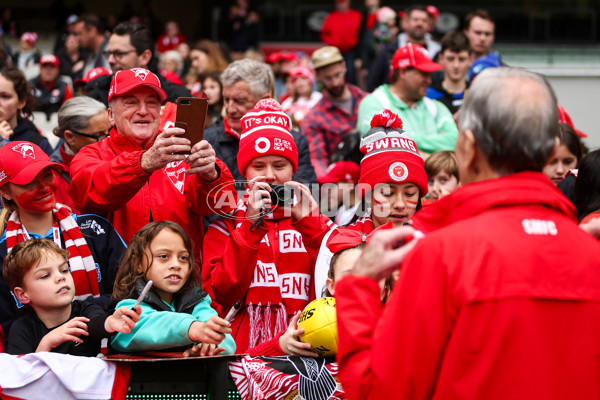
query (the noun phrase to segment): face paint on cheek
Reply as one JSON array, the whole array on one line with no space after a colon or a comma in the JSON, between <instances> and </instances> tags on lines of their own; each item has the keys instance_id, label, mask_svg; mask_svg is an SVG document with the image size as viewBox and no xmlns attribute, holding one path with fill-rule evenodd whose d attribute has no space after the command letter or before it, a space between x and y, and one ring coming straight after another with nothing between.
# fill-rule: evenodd
<instances>
[{"instance_id":1,"label":"face paint on cheek","mask_svg":"<svg viewBox=\"0 0 600 400\"><path fill-rule=\"evenodd\" d=\"M373 200L374 205L373 203L372 211L375 216L383 218L387 218L390 214L390 206L389 202L380 202L374 199Z\"/></svg>"},{"instance_id":2,"label":"face paint on cheek","mask_svg":"<svg viewBox=\"0 0 600 400\"><path fill-rule=\"evenodd\" d=\"M51 211L54 207L56 202L55 198L55 194L57 187L57 183L55 177L46 183L41 183L32 189L24 192L19 195L15 196L15 198L17 205L27 211L42 212Z\"/></svg>"},{"instance_id":3,"label":"face paint on cheek","mask_svg":"<svg viewBox=\"0 0 600 400\"><path fill-rule=\"evenodd\" d=\"M409 210L416 210L418 202L413 201L409 200L405 200L406 208Z\"/></svg>"}]
</instances>

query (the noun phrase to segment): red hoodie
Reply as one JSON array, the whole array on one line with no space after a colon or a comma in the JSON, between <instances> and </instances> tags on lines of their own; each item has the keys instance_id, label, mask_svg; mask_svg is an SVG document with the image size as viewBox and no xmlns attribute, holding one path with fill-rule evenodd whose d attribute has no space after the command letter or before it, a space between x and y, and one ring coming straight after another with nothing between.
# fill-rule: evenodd
<instances>
[{"instance_id":1,"label":"red hoodie","mask_svg":"<svg viewBox=\"0 0 600 400\"><path fill-rule=\"evenodd\" d=\"M400 275L390 299L383 310L379 298L380 291L376 282L368 277L347 276L336 285L339 337L340 379L349 399L566 399L599 398L600 353L600 243L577 227L574 208L559 190L541 173L527 172L466 185L415 215L413 225L427 234L404 260Z\"/></svg>"}]
</instances>

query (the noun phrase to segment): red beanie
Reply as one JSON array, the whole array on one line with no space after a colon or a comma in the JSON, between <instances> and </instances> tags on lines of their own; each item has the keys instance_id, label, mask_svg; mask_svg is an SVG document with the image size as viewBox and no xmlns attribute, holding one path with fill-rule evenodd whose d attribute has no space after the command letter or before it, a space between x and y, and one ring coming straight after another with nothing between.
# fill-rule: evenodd
<instances>
[{"instance_id":1,"label":"red beanie","mask_svg":"<svg viewBox=\"0 0 600 400\"><path fill-rule=\"evenodd\" d=\"M385 110L374 116L371 122L371 128L361 140L361 151L364 155L361 161L361 174L359 184L368 184L371 189L378 183L405 183L410 182L416 184L420 190L420 197L428 193L427 179L423 159L419 154L415 143L402 128L402 122L400 118L389 110Z\"/></svg>"},{"instance_id":2,"label":"red beanie","mask_svg":"<svg viewBox=\"0 0 600 400\"><path fill-rule=\"evenodd\" d=\"M270 155L275 155L283 157L289 160L292 164L294 173L296 172L298 165L298 151L294 140L290 132L291 126L291 120L289 116L283 112L280 104L275 99L263 99L258 102L253 109L246 113L241 119L242 133L240 139L239 150L237 156L238 167L241 174L245 176L245 171L249 163L255 158Z\"/></svg>"}]
</instances>

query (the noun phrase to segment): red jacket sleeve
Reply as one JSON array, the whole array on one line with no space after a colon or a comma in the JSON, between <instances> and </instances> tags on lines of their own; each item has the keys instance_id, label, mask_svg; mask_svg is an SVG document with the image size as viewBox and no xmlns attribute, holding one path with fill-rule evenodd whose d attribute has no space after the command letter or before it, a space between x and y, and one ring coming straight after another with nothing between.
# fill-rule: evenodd
<instances>
[{"instance_id":1,"label":"red jacket sleeve","mask_svg":"<svg viewBox=\"0 0 600 400\"><path fill-rule=\"evenodd\" d=\"M247 350L248 354L253 357L258 356L265 356L269 357L278 356L284 356L287 354L279 347L279 339L285 332L285 331L278 334L271 340L265 342Z\"/></svg>"},{"instance_id":2,"label":"red jacket sleeve","mask_svg":"<svg viewBox=\"0 0 600 400\"><path fill-rule=\"evenodd\" d=\"M244 218L240 228L234 229L235 221L222 219L214 222L210 225L204 238L203 247L204 252L202 274L203 284L208 292L214 294L216 302L222 305L231 307L244 296L250 285L253 276L261 240L267 234L267 230L261 227L252 233L249 229L253 223Z\"/></svg>"},{"instance_id":3,"label":"red jacket sleeve","mask_svg":"<svg viewBox=\"0 0 600 400\"><path fill-rule=\"evenodd\" d=\"M148 182L151 175L142 170L140 163L143 151L124 152L107 161L102 159L100 150L93 146L85 146L78 153L71 162L70 167L72 181L69 187L69 193L78 209L86 213L106 213L121 208Z\"/></svg>"},{"instance_id":4,"label":"red jacket sleeve","mask_svg":"<svg viewBox=\"0 0 600 400\"><path fill-rule=\"evenodd\" d=\"M445 275L439 262L441 258L432 256L431 245L426 249L421 242L405 260L397 283L388 302L383 310L380 301L380 290L376 282L370 278L349 275L340 280L336 286L336 305L338 314L340 379L349 399L414 398L430 398L433 393L447 338L450 332L450 325L445 298L447 292Z\"/></svg>"},{"instance_id":5,"label":"red jacket sleeve","mask_svg":"<svg viewBox=\"0 0 600 400\"><path fill-rule=\"evenodd\" d=\"M202 179L196 174L195 179L191 180L191 185L187 185L184 193L189 205L198 215L227 214L231 212L237 204L237 193L234 187L232 174L225 164L218 158L215 160L219 170L219 176L216 180L209 182Z\"/></svg>"},{"instance_id":6,"label":"red jacket sleeve","mask_svg":"<svg viewBox=\"0 0 600 400\"><path fill-rule=\"evenodd\" d=\"M327 232L335 225L330 219L318 212L318 209L314 209L311 213L300 220L292 223L292 227L301 233L305 247L307 251L313 260L316 260L321 246L322 241Z\"/></svg>"}]
</instances>

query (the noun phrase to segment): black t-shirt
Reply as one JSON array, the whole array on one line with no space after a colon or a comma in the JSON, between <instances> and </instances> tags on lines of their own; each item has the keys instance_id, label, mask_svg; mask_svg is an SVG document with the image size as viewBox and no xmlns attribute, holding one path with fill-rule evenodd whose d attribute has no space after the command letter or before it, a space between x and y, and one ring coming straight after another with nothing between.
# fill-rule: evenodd
<instances>
[{"instance_id":1,"label":"black t-shirt","mask_svg":"<svg viewBox=\"0 0 600 400\"><path fill-rule=\"evenodd\" d=\"M59 353L80 356L90 356L95 357L100 351L101 343L101 339L112 335L104 330L104 325L107 315L103 308L97 305L84 301L73 300L69 321L76 317L85 317L89 319L88 326L88 330L89 336L82 335L83 343L78 343L71 341L65 342L50 351ZM30 312L16 320L13 324L10 331L8 343L6 349L7 353L16 355L30 353L34 353L43 337L54 329L65 323L48 329L32 309Z\"/></svg>"}]
</instances>

